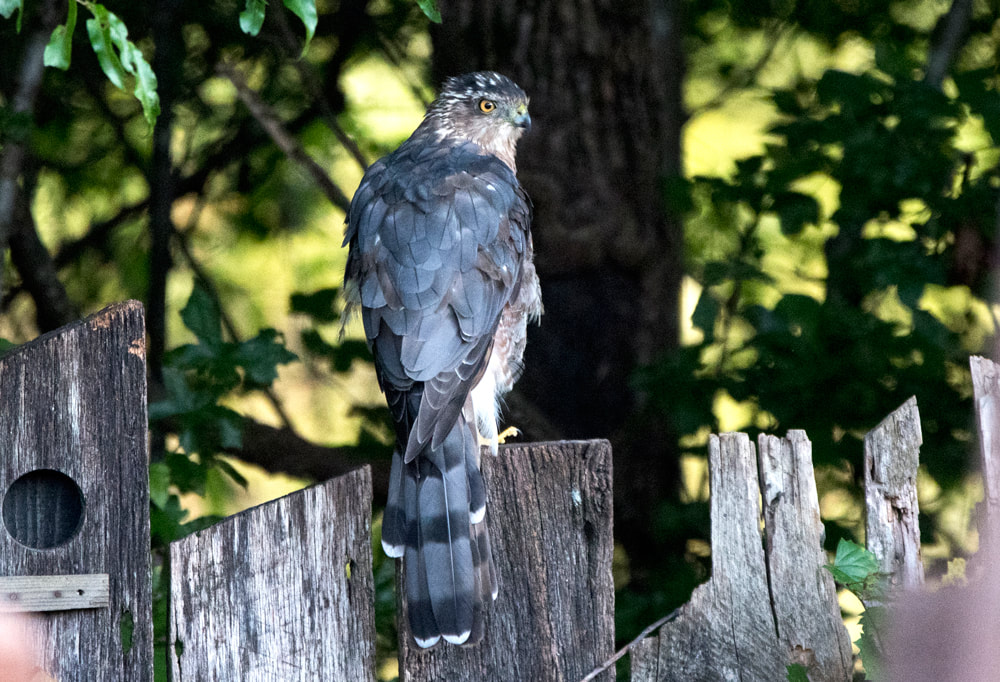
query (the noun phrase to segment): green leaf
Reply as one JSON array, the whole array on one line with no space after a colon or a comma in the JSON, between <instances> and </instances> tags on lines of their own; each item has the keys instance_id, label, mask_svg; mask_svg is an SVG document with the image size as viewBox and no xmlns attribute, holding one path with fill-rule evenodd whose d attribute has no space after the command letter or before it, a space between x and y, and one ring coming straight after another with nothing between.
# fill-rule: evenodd
<instances>
[{"instance_id":1,"label":"green leaf","mask_svg":"<svg viewBox=\"0 0 1000 682\"><path fill-rule=\"evenodd\" d=\"M818 224L820 216L820 209L819 204L815 198L798 192L783 192L775 195L772 210L779 215L781 231L786 235L796 235L808 224Z\"/></svg>"},{"instance_id":2,"label":"green leaf","mask_svg":"<svg viewBox=\"0 0 1000 682\"><path fill-rule=\"evenodd\" d=\"M161 111L157 89L158 81L150 65L135 46L129 43L132 47L135 66L136 85L134 94L142 106L145 119L151 130L154 126Z\"/></svg>"},{"instance_id":3,"label":"green leaf","mask_svg":"<svg viewBox=\"0 0 1000 682\"><path fill-rule=\"evenodd\" d=\"M879 570L879 564L875 555L859 545L842 537L838 544L834 563L826 566L836 580L854 590L854 586L862 586L873 576L877 575Z\"/></svg>"},{"instance_id":4,"label":"green leaf","mask_svg":"<svg viewBox=\"0 0 1000 682\"><path fill-rule=\"evenodd\" d=\"M6 19L9 19L15 11L23 14L23 0L0 0L0 16ZM17 21L20 22L20 17Z\"/></svg>"},{"instance_id":5,"label":"green leaf","mask_svg":"<svg viewBox=\"0 0 1000 682\"><path fill-rule=\"evenodd\" d=\"M55 28L45 49L43 57L44 65L66 70L69 68L71 60L72 41L77 19L77 5L76 0L69 0L66 25L60 25Z\"/></svg>"},{"instance_id":6,"label":"green leaf","mask_svg":"<svg viewBox=\"0 0 1000 682\"><path fill-rule=\"evenodd\" d=\"M704 337L706 343L711 343L714 339L715 324L719 314L721 307L719 303L711 294L706 287L701 293L697 304L692 314L691 319L692 324L702 330Z\"/></svg>"},{"instance_id":7,"label":"green leaf","mask_svg":"<svg viewBox=\"0 0 1000 682\"><path fill-rule=\"evenodd\" d=\"M187 328L198 338L199 342L213 348L219 347L222 343L222 332L220 311L215 301L201 285L196 283L188 300L181 312L181 318Z\"/></svg>"},{"instance_id":8,"label":"green leaf","mask_svg":"<svg viewBox=\"0 0 1000 682\"><path fill-rule=\"evenodd\" d=\"M786 666L787 678L788 682L809 682L807 672L807 668L801 664L796 663L794 664L790 664Z\"/></svg>"},{"instance_id":9,"label":"green leaf","mask_svg":"<svg viewBox=\"0 0 1000 682\"><path fill-rule=\"evenodd\" d=\"M252 36L257 36L262 26L265 16L265 12L267 4L265 0L247 0L245 10L239 14L239 19L240 27L243 32Z\"/></svg>"},{"instance_id":10,"label":"green leaf","mask_svg":"<svg viewBox=\"0 0 1000 682\"><path fill-rule=\"evenodd\" d=\"M158 461L150 464L149 468L150 488L150 499L152 503L158 507L163 508L167 505L170 494L169 489L171 483L170 478L170 470L165 461Z\"/></svg>"},{"instance_id":11,"label":"green leaf","mask_svg":"<svg viewBox=\"0 0 1000 682\"><path fill-rule=\"evenodd\" d=\"M331 323L340 320L338 301L339 288L334 287L319 290L309 294L299 292L293 293L290 298L291 311L308 315L318 323Z\"/></svg>"},{"instance_id":12,"label":"green leaf","mask_svg":"<svg viewBox=\"0 0 1000 682\"><path fill-rule=\"evenodd\" d=\"M862 614L860 620L862 628L862 634L856 642L864 669L866 678L870 680L888 680L883 664L883 652L880 645L886 629L887 611L885 607L879 606L870 606Z\"/></svg>"},{"instance_id":13,"label":"green leaf","mask_svg":"<svg viewBox=\"0 0 1000 682\"><path fill-rule=\"evenodd\" d=\"M261 387L270 385L277 377L277 365L290 363L297 359L296 355L287 349L279 338L278 332L273 329L265 329L260 331L256 337L240 344L233 361L245 369L247 381L254 387Z\"/></svg>"},{"instance_id":14,"label":"green leaf","mask_svg":"<svg viewBox=\"0 0 1000 682\"><path fill-rule=\"evenodd\" d=\"M433 22L438 24L442 23L442 18L439 9L438 9L436 0L417 0L417 4L427 17Z\"/></svg>"},{"instance_id":15,"label":"green leaf","mask_svg":"<svg viewBox=\"0 0 1000 682\"><path fill-rule=\"evenodd\" d=\"M101 67L108 79L119 89L125 90L126 71L113 46L114 42L111 32L110 12L100 4L94 4L89 7L95 18L88 20L86 24L90 40Z\"/></svg>"},{"instance_id":16,"label":"green leaf","mask_svg":"<svg viewBox=\"0 0 1000 682\"><path fill-rule=\"evenodd\" d=\"M152 129L160 112L156 76L140 50L128 38L127 27L118 17L99 4L87 4L94 17L86 22L91 43L102 69L113 84L120 89L126 90L126 73L135 76L135 86L133 93L142 105L144 116Z\"/></svg>"},{"instance_id":17,"label":"green leaf","mask_svg":"<svg viewBox=\"0 0 1000 682\"><path fill-rule=\"evenodd\" d=\"M301 19L306 29L306 39L303 48L302 54L304 55L314 35L318 21L315 0L284 0L284 5Z\"/></svg>"}]
</instances>

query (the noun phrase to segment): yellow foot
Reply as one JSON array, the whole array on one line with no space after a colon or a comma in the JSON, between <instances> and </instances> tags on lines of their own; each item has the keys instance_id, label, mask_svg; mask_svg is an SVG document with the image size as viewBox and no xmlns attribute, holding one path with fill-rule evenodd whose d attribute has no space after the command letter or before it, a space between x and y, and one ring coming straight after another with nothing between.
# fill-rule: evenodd
<instances>
[{"instance_id":1,"label":"yellow foot","mask_svg":"<svg viewBox=\"0 0 1000 682\"><path fill-rule=\"evenodd\" d=\"M512 426L508 427L498 434L497 440L500 444L505 443L507 438L516 437L521 434L520 430L517 427Z\"/></svg>"}]
</instances>

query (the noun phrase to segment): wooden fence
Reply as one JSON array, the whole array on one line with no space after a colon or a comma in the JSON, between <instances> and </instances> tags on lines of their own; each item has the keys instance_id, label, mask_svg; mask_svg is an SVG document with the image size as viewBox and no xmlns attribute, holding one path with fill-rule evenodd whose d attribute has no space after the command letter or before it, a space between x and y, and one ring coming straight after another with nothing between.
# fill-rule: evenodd
<instances>
[{"instance_id":1,"label":"wooden fence","mask_svg":"<svg viewBox=\"0 0 1000 682\"><path fill-rule=\"evenodd\" d=\"M42 654L39 667L56 680L152 680L152 645L145 412L144 330L141 305L129 301L26 345L0 359L0 493L3 497L0 553L0 604L4 609L37 612L21 625ZM170 546L170 680L375 680L370 472L363 468L236 515ZM850 645L827 564L809 441L801 430L781 438L763 434L754 445L744 433L710 436L712 576L685 605L630 650L632 681L689 680L783 680L789 663L803 664L811 681L851 680L853 667ZM478 646L419 649L409 644L405 618L400 618L400 680L553 681L614 680L611 450L606 440L503 446L499 458L485 458L492 537L502 592L487 617L486 639ZM922 584L915 481L921 437L916 401L911 398L865 438L867 544L899 586ZM987 360L972 360L984 453L1000 449L995 420L1000 419L1000 370ZM985 465L989 504L1000 504L1000 474L995 466Z\"/></svg>"}]
</instances>

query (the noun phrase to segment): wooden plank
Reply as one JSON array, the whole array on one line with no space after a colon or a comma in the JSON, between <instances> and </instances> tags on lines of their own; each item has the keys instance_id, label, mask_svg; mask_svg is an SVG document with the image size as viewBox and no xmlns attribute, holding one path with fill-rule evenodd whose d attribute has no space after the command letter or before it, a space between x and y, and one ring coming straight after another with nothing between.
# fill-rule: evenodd
<instances>
[{"instance_id":1,"label":"wooden plank","mask_svg":"<svg viewBox=\"0 0 1000 682\"><path fill-rule=\"evenodd\" d=\"M786 677L786 653L778 644L776 626L770 603L765 559L760 528L761 516L754 447L745 433L710 435L709 452L712 558L712 578L706 583L696 588L690 601L682 607L677 618L662 627L658 636L644 641L632 650L632 682L678 680L780 680Z\"/></svg>"},{"instance_id":2,"label":"wooden plank","mask_svg":"<svg viewBox=\"0 0 1000 682\"><path fill-rule=\"evenodd\" d=\"M877 427L866 435L864 441L864 466L866 517L866 546L879 560L882 571L891 575L889 584L895 588L913 588L923 584L923 568L921 559L916 482L920 446L922 442L919 414L915 397L911 397Z\"/></svg>"},{"instance_id":3,"label":"wooden plank","mask_svg":"<svg viewBox=\"0 0 1000 682\"><path fill-rule=\"evenodd\" d=\"M238 680L245 682L272 680L374 680L374 590L371 556L371 475L366 467L241 513L170 545L171 592L169 653L172 680Z\"/></svg>"},{"instance_id":4,"label":"wooden plank","mask_svg":"<svg viewBox=\"0 0 1000 682\"><path fill-rule=\"evenodd\" d=\"M811 682L851 680L853 675L851 641L841 616L836 586L831 574L823 568L828 561L823 545L824 530L821 518L812 462L811 444L804 431L793 430L784 438L761 434L758 438L759 466L765 524L767 565L772 608L776 621L778 638L786 653L786 662L805 665Z\"/></svg>"},{"instance_id":5,"label":"wooden plank","mask_svg":"<svg viewBox=\"0 0 1000 682\"><path fill-rule=\"evenodd\" d=\"M62 680L152 680L153 638L152 634L146 405L145 330L141 303L130 301L106 309L89 318L40 337L0 358L0 495L4 495L5 532L0 532L0 575L16 576L108 573L110 590L108 608L54 612L33 617L27 634L42 656L41 665L50 677ZM27 533L25 541L45 540L38 550L20 543L10 533L23 531L25 520L43 531L51 523L70 523L56 509L29 495L7 495L15 481L37 470L60 472L79 488L84 514L57 533Z\"/></svg>"},{"instance_id":6,"label":"wooden plank","mask_svg":"<svg viewBox=\"0 0 1000 682\"><path fill-rule=\"evenodd\" d=\"M981 468L984 490L984 513L980 519L981 549L988 545L1000 547L1000 497L1000 366L986 358L974 356L969 359L974 392L976 420L979 438Z\"/></svg>"},{"instance_id":7,"label":"wooden plank","mask_svg":"<svg viewBox=\"0 0 1000 682\"><path fill-rule=\"evenodd\" d=\"M84 574L77 575L13 576L0 577L0 612L39 612L102 608L108 607L110 600L109 574Z\"/></svg>"},{"instance_id":8,"label":"wooden plank","mask_svg":"<svg viewBox=\"0 0 1000 682\"><path fill-rule=\"evenodd\" d=\"M487 613L484 640L476 646L460 647L443 644L424 651L411 642L403 603L399 603L400 673L402 682L436 680L454 682L579 680L612 654L614 640L612 560L612 512L611 447L605 440L502 446L498 458L484 457L492 548L500 578L500 594ZM613 668L596 679L614 681Z\"/></svg>"}]
</instances>

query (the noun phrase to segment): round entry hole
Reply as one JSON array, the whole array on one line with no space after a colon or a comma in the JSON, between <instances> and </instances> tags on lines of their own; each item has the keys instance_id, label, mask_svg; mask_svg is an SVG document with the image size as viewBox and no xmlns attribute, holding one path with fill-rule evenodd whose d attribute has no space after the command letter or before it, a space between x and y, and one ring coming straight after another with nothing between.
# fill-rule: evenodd
<instances>
[{"instance_id":1,"label":"round entry hole","mask_svg":"<svg viewBox=\"0 0 1000 682\"><path fill-rule=\"evenodd\" d=\"M2 521L7 531L17 542L30 548L45 549L56 547L69 541L79 529L83 515L84 500L79 486L67 475L51 469L43 469L30 472L16 479L5 492L2 505Z\"/></svg>"}]
</instances>

